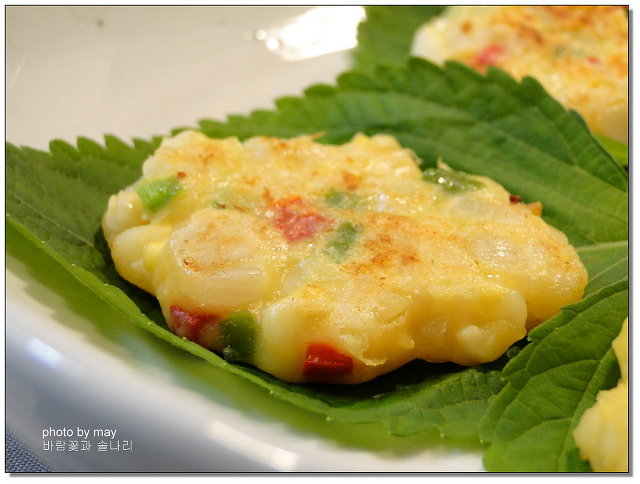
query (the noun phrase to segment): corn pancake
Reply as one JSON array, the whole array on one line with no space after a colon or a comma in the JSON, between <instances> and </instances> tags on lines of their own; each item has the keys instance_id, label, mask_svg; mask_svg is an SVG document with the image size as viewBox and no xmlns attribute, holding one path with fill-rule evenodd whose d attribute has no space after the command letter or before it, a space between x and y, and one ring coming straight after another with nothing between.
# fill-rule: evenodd
<instances>
[{"instance_id":1,"label":"corn pancake","mask_svg":"<svg viewBox=\"0 0 640 484\"><path fill-rule=\"evenodd\" d=\"M466 6L451 7L442 15L419 29L415 37L412 49L413 54L440 63L448 59L458 60L483 72L490 66L500 67L519 80L527 74L537 79L549 93L567 107L574 109L580 113L594 132L605 135L624 143L628 142L628 21L624 6Z\"/></svg>"},{"instance_id":2,"label":"corn pancake","mask_svg":"<svg viewBox=\"0 0 640 484\"><path fill-rule=\"evenodd\" d=\"M628 368L628 317L624 322L620 333L613 342L612 346L620 367L621 377L617 385L612 389L599 392L594 405L585 411L573 433L582 458L589 461L595 472L627 472L629 455L629 413L628 409L629 395Z\"/></svg>"},{"instance_id":3,"label":"corn pancake","mask_svg":"<svg viewBox=\"0 0 640 484\"><path fill-rule=\"evenodd\" d=\"M157 297L170 328L178 335L222 354L228 360L252 364L286 381L302 382L362 383L415 359L473 365L495 360L533 327L557 313L560 307L581 299L588 274L564 234L542 221L540 203L524 203L492 180L450 170L445 165L422 172L414 154L388 135L358 136L341 146L319 144L312 135L286 139L257 137L241 142L237 138L211 139L197 132L188 131L164 140L154 155L144 162L142 178L110 198L102 224L117 270L124 278Z\"/></svg>"}]
</instances>

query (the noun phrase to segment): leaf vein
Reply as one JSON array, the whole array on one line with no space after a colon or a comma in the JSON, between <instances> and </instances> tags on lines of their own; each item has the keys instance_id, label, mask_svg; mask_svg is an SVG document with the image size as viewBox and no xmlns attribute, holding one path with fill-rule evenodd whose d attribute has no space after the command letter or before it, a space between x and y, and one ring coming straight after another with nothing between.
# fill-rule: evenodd
<instances>
[{"instance_id":1,"label":"leaf vein","mask_svg":"<svg viewBox=\"0 0 640 484\"><path fill-rule=\"evenodd\" d=\"M14 197L17 201L29 209L36 215L58 227L68 234L82 242L82 243L95 248L95 244L91 241L87 239L48 215L36 207L32 204L28 202L21 197L14 191L8 188L7 190L10 195Z\"/></svg>"}]
</instances>

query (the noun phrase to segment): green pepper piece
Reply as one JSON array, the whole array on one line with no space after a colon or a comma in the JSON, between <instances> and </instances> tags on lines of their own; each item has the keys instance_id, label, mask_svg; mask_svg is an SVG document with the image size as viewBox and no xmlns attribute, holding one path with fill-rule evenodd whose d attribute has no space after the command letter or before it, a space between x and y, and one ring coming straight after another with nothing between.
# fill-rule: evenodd
<instances>
[{"instance_id":1,"label":"green pepper piece","mask_svg":"<svg viewBox=\"0 0 640 484\"><path fill-rule=\"evenodd\" d=\"M439 168L429 168L423 172L423 180L437 185L449 192L454 193L458 193L466 191L474 190L484 187L483 183L473 177L473 176L461 171L450 170L446 170Z\"/></svg>"},{"instance_id":2,"label":"green pepper piece","mask_svg":"<svg viewBox=\"0 0 640 484\"><path fill-rule=\"evenodd\" d=\"M334 237L326 246L324 250L324 253L331 258L334 262L339 263L343 261L347 252L353 245L356 239L359 230L350 222L347 221L342 223L336 230Z\"/></svg>"},{"instance_id":3,"label":"green pepper piece","mask_svg":"<svg viewBox=\"0 0 640 484\"><path fill-rule=\"evenodd\" d=\"M220 336L223 349L223 356L226 361L249 361L252 357L256 349L258 328L254 317L250 311L246 310L242 310L232 314L221 323L220 332Z\"/></svg>"},{"instance_id":4,"label":"green pepper piece","mask_svg":"<svg viewBox=\"0 0 640 484\"><path fill-rule=\"evenodd\" d=\"M358 203L358 197L354 193L341 191L332 188L327 192L325 194L325 199L328 204L335 207L348 209L355 208Z\"/></svg>"},{"instance_id":5,"label":"green pepper piece","mask_svg":"<svg viewBox=\"0 0 640 484\"><path fill-rule=\"evenodd\" d=\"M165 178L148 180L143 182L136 187L136 191L140 198L144 207L153 212L157 211L167 204L171 198L177 194L180 190L180 186L176 177L172 176Z\"/></svg>"},{"instance_id":6,"label":"green pepper piece","mask_svg":"<svg viewBox=\"0 0 640 484\"><path fill-rule=\"evenodd\" d=\"M222 188L216 193L212 203L212 208L225 209L235 208L238 209L244 209L251 207L252 203L250 198L246 194L237 192L227 188Z\"/></svg>"}]
</instances>

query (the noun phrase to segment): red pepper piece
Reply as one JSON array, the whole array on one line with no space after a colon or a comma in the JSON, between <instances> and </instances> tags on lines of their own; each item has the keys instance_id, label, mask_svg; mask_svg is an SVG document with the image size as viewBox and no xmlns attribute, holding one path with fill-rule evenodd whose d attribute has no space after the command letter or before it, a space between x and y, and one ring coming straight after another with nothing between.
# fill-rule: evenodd
<instances>
[{"instance_id":1,"label":"red pepper piece","mask_svg":"<svg viewBox=\"0 0 640 484\"><path fill-rule=\"evenodd\" d=\"M509 197L509 199L511 204L517 204L521 202L522 200L522 198L521 197L517 195L511 194Z\"/></svg>"},{"instance_id":2,"label":"red pepper piece","mask_svg":"<svg viewBox=\"0 0 640 484\"><path fill-rule=\"evenodd\" d=\"M191 341L197 342L202 329L208 325L219 321L219 316L212 314L202 314L190 312L178 306L174 305L170 307L170 313L173 331L177 336L186 338Z\"/></svg>"},{"instance_id":3,"label":"red pepper piece","mask_svg":"<svg viewBox=\"0 0 640 484\"><path fill-rule=\"evenodd\" d=\"M496 64L499 59L505 50L503 46L499 44L491 44L479 52L476 56L473 61L473 65L477 67L484 67Z\"/></svg>"},{"instance_id":4,"label":"red pepper piece","mask_svg":"<svg viewBox=\"0 0 640 484\"><path fill-rule=\"evenodd\" d=\"M331 382L335 377L347 374L353 369L353 361L350 356L339 352L330 345L322 343L310 343L307 348L306 357L303 366L303 373L306 379L310 381Z\"/></svg>"},{"instance_id":5,"label":"red pepper piece","mask_svg":"<svg viewBox=\"0 0 640 484\"><path fill-rule=\"evenodd\" d=\"M280 229L287 240L292 242L311 237L321 230L325 228L330 224L330 220L319 214L310 207L299 197L292 198L279 201L275 204L276 211L275 226Z\"/></svg>"}]
</instances>

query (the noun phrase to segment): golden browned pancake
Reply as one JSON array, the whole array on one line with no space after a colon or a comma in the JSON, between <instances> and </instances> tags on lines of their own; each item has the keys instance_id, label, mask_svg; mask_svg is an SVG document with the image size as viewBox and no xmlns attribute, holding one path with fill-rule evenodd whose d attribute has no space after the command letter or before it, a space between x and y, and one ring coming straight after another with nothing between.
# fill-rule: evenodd
<instances>
[{"instance_id":1,"label":"golden browned pancake","mask_svg":"<svg viewBox=\"0 0 640 484\"><path fill-rule=\"evenodd\" d=\"M412 54L440 63L448 59L461 61L483 72L490 66L498 66L518 79L528 75L540 81L550 94L566 106L580 112L593 131L627 143L628 131L628 20L624 6L467 6L449 8L444 14L419 29L412 48Z\"/></svg>"},{"instance_id":2,"label":"golden browned pancake","mask_svg":"<svg viewBox=\"0 0 640 484\"><path fill-rule=\"evenodd\" d=\"M247 362L288 381L363 382L415 359L473 365L494 360L531 328L557 313L560 307L580 299L587 281L586 271L564 235L541 220L539 204L523 204L490 179L451 171L445 166L422 173L414 155L387 135L358 136L342 146L322 145L307 135L288 140L258 136L241 143L237 138L211 139L195 131L168 138L144 164L142 178L110 199L102 225L118 271L123 277L156 296L174 333L221 353L227 360Z\"/></svg>"}]
</instances>

